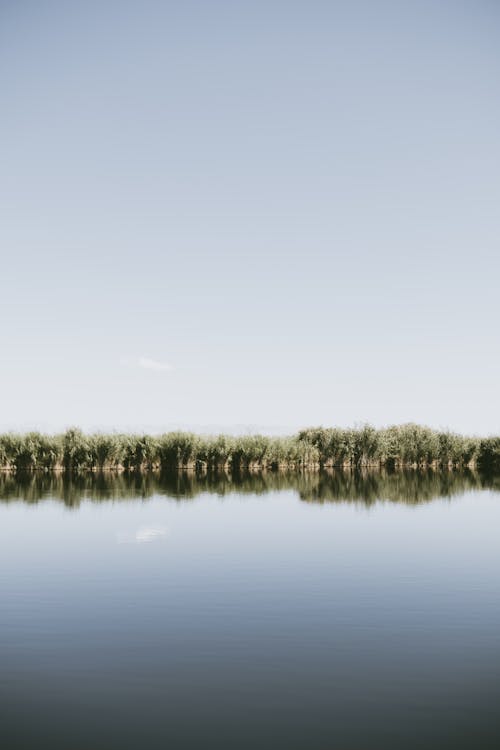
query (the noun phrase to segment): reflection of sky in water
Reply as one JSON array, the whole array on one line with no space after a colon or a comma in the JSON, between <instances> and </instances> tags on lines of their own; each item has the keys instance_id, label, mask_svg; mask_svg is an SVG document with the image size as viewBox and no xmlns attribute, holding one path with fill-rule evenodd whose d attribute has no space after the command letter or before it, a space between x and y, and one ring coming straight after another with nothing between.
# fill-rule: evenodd
<instances>
[{"instance_id":1,"label":"reflection of sky in water","mask_svg":"<svg viewBox=\"0 0 500 750\"><path fill-rule=\"evenodd\" d=\"M8 747L28 747L137 748L146 744L193 748L372 748L498 748L500 735L496 714L500 696L500 548L498 544L500 494L481 490L418 504L339 502L304 502L295 491L200 496L185 503L161 496L117 502L85 502L71 510L58 501L0 503L0 716Z\"/></svg>"},{"instance_id":2,"label":"reflection of sky in water","mask_svg":"<svg viewBox=\"0 0 500 750\"><path fill-rule=\"evenodd\" d=\"M134 532L121 531L116 533L116 539L119 544L128 543L132 543L141 544L164 540L167 536L169 532L168 527L157 525L140 527Z\"/></svg>"}]
</instances>

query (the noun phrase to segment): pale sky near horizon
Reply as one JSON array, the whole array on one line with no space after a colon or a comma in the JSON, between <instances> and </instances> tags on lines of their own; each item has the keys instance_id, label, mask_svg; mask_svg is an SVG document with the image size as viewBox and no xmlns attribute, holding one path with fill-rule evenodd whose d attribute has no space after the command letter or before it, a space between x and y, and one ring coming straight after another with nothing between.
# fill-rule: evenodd
<instances>
[{"instance_id":1,"label":"pale sky near horizon","mask_svg":"<svg viewBox=\"0 0 500 750\"><path fill-rule=\"evenodd\" d=\"M386 424L411 421L472 433L500 433L500 298L500 6L491 0L459 1L246 2L130 0L75 3L0 0L0 428L57 430L76 424L86 429L172 429L289 431L305 425Z\"/></svg>"}]
</instances>

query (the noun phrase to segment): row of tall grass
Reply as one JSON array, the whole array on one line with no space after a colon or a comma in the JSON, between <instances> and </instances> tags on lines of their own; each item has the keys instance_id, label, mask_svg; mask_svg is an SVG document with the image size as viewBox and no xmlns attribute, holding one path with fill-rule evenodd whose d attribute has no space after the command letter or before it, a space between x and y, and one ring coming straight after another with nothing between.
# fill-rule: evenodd
<instances>
[{"instance_id":1,"label":"row of tall grass","mask_svg":"<svg viewBox=\"0 0 500 750\"><path fill-rule=\"evenodd\" d=\"M272 437L259 435L237 436L203 436L185 432L172 432L157 436L125 434L86 434L74 427L59 435L46 435L35 432L24 434L11 433L0 435L0 469L20 472L38 470L92 471L115 470L133 471L148 470L167 470L184 468L213 470L222 468L231 470L256 469L347 467L356 468L375 466L390 468L417 467L477 467L493 471L500 470L500 437L482 438L467 437L449 432L440 432L412 423L378 430L368 425L351 429L331 428L309 428L289 437Z\"/></svg>"}]
</instances>

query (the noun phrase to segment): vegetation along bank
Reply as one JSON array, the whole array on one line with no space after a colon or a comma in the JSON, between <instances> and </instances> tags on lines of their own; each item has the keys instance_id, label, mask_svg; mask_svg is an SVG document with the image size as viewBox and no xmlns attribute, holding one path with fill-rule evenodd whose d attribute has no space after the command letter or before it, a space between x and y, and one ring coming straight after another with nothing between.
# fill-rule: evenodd
<instances>
[{"instance_id":1,"label":"vegetation along bank","mask_svg":"<svg viewBox=\"0 0 500 750\"><path fill-rule=\"evenodd\" d=\"M500 471L500 437L479 438L437 431L413 423L380 429L367 425L350 429L321 427L305 429L290 437L272 437L260 435L231 436L227 435L206 436L185 432L171 432L160 435L84 433L75 427L58 436L32 432L24 434L8 433L0 435L0 471L123 471L189 469L206 470L277 470L281 468L305 469L378 467L383 468L477 468L488 471Z\"/></svg>"}]
</instances>

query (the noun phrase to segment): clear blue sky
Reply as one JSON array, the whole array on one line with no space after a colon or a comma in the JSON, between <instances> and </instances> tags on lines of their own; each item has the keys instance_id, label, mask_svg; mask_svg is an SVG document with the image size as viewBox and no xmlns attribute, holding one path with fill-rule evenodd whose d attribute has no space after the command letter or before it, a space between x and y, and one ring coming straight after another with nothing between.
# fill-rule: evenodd
<instances>
[{"instance_id":1,"label":"clear blue sky","mask_svg":"<svg viewBox=\"0 0 500 750\"><path fill-rule=\"evenodd\" d=\"M300 426L413 421L475 433L500 432L500 94L500 5L490 0L449 1L251 2L194 1L46 2L4 0L0 5L0 429L58 429L77 423L85 428L168 429L174 427L287 431Z\"/></svg>"}]
</instances>

